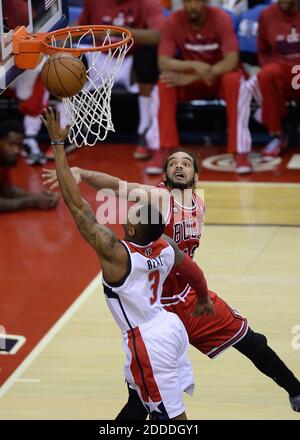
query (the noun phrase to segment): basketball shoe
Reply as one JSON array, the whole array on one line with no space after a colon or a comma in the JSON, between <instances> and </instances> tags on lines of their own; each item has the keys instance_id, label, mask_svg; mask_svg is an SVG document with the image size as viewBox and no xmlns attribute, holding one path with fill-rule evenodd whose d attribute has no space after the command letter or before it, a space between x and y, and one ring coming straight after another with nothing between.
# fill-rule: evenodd
<instances>
[{"instance_id":1,"label":"basketball shoe","mask_svg":"<svg viewBox=\"0 0 300 440\"><path fill-rule=\"evenodd\" d=\"M238 153L237 152L234 156L234 160L236 165L236 173L239 174L248 174L252 172L253 170L252 165L249 158L249 154L247 153L242 153L244 154Z\"/></svg>"},{"instance_id":2,"label":"basketball shoe","mask_svg":"<svg viewBox=\"0 0 300 440\"><path fill-rule=\"evenodd\" d=\"M40 150L39 145L35 137L31 137L29 136L24 138L23 145L23 157L25 157L26 163L29 165L44 165L47 163L47 159L43 152Z\"/></svg>"},{"instance_id":3,"label":"basketball shoe","mask_svg":"<svg viewBox=\"0 0 300 440\"><path fill-rule=\"evenodd\" d=\"M163 166L164 160L168 151L167 149L162 149L164 150L159 149L161 150L153 150L152 157L149 163L145 169L145 172L150 175L158 175L163 173Z\"/></svg>"},{"instance_id":4,"label":"basketball shoe","mask_svg":"<svg viewBox=\"0 0 300 440\"><path fill-rule=\"evenodd\" d=\"M146 135L146 134L147 129L144 133L140 134L138 140L138 144L135 150L133 155L134 159L141 160L145 160L150 158L151 157L151 153L147 146Z\"/></svg>"},{"instance_id":5,"label":"basketball shoe","mask_svg":"<svg viewBox=\"0 0 300 440\"><path fill-rule=\"evenodd\" d=\"M271 140L262 151L262 155L264 156L271 157L276 157L280 155L282 151L284 151L287 147L287 138L283 135L279 136L274 136Z\"/></svg>"},{"instance_id":6,"label":"basketball shoe","mask_svg":"<svg viewBox=\"0 0 300 440\"><path fill-rule=\"evenodd\" d=\"M289 399L292 409L297 412L300 412L300 395L293 397L289 397Z\"/></svg>"}]
</instances>

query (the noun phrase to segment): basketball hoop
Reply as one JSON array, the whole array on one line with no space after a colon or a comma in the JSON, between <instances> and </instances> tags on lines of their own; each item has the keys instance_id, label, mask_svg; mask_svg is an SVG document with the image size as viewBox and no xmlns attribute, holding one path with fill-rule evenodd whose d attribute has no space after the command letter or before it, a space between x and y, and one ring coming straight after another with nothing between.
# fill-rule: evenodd
<instances>
[{"instance_id":1,"label":"basketball hoop","mask_svg":"<svg viewBox=\"0 0 300 440\"><path fill-rule=\"evenodd\" d=\"M133 43L132 35L128 30L120 27L102 25L92 26L88 25L61 29L53 32L32 34L28 33L24 27L20 27L13 35L13 47L16 66L25 69L33 69L40 63L44 55L50 56L56 53L64 52L80 58L86 64L87 81L81 92L69 98L63 98L64 106L71 126L68 139L79 147L83 145L95 145L98 141L102 141L106 138L108 131L114 131L110 105L112 89L116 75L126 55Z\"/></svg>"}]
</instances>

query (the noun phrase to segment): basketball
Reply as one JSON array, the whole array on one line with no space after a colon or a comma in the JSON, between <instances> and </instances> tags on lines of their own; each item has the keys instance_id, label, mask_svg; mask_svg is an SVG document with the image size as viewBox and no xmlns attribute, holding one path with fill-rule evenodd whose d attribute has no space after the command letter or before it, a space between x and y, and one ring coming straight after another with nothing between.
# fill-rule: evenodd
<instances>
[{"instance_id":1,"label":"basketball","mask_svg":"<svg viewBox=\"0 0 300 440\"><path fill-rule=\"evenodd\" d=\"M85 64L78 58L67 53L59 53L49 57L42 69L41 76L43 84L52 95L61 98L71 97L79 93L82 89L87 79Z\"/></svg>"}]
</instances>

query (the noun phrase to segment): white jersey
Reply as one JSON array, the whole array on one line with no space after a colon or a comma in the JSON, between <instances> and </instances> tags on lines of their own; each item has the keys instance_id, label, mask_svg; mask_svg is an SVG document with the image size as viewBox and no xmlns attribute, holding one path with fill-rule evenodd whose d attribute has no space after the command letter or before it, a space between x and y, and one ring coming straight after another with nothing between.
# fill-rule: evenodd
<instances>
[{"instance_id":1,"label":"white jersey","mask_svg":"<svg viewBox=\"0 0 300 440\"><path fill-rule=\"evenodd\" d=\"M123 282L116 285L112 285L106 282L102 275L102 279L106 301L113 316L120 328L123 334L155 318L158 314L163 312L161 301L161 297L163 284L174 264L175 254L173 248L164 239L160 239L146 246L142 246L126 241L121 241L128 253L129 259L129 272Z\"/></svg>"}]
</instances>

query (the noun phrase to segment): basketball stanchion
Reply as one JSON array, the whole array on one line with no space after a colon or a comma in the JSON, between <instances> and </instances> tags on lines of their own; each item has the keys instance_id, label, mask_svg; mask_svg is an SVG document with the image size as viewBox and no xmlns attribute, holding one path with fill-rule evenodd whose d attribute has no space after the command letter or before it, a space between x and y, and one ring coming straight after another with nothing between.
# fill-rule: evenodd
<instances>
[{"instance_id":1,"label":"basketball stanchion","mask_svg":"<svg viewBox=\"0 0 300 440\"><path fill-rule=\"evenodd\" d=\"M86 25L61 29L48 33L38 33L34 34L28 33L24 27L18 28L13 37L13 47L15 64L22 69L33 69L41 62L44 56L49 57L44 68L42 77L45 85L54 95L62 97L70 127L68 139L79 147L86 145L94 145L106 138L108 131L114 131L110 105L111 93L115 78L124 59L133 44L131 32L122 27L101 25L95 26ZM81 61L75 61L74 57Z\"/></svg>"}]
</instances>

